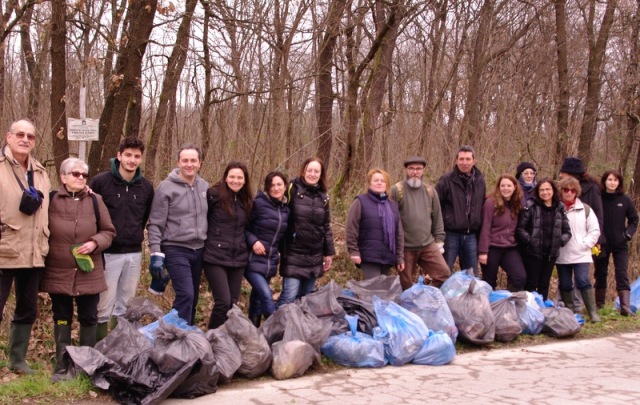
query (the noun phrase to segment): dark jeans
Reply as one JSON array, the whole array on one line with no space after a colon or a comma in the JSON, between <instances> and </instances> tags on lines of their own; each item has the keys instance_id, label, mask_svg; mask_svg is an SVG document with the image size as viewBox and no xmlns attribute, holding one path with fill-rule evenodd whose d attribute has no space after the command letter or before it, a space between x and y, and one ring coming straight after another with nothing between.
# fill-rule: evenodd
<instances>
[{"instance_id":1,"label":"dark jeans","mask_svg":"<svg viewBox=\"0 0 640 405\"><path fill-rule=\"evenodd\" d=\"M549 287L552 274L555 264L555 259L551 260L542 259L525 253L522 257L526 271L526 279L525 290L533 292L534 291L538 292L542 296L545 301L548 297Z\"/></svg>"},{"instance_id":2,"label":"dark jeans","mask_svg":"<svg viewBox=\"0 0 640 405\"><path fill-rule=\"evenodd\" d=\"M260 273L245 271L244 276L251 285L252 289L249 301L249 315L256 317L263 315L266 317L270 316L276 309L275 304L270 286L270 279L268 279Z\"/></svg>"},{"instance_id":3,"label":"dark jeans","mask_svg":"<svg viewBox=\"0 0 640 405\"><path fill-rule=\"evenodd\" d=\"M516 247L507 247L505 248L490 246L488 254L487 264L482 266L482 279L488 283L495 290L497 283L497 278L499 267L503 269L507 275L508 287L510 291L520 291L524 289L526 278L526 272L519 252Z\"/></svg>"},{"instance_id":4,"label":"dark jeans","mask_svg":"<svg viewBox=\"0 0 640 405\"><path fill-rule=\"evenodd\" d=\"M388 275L391 265L385 265L377 263L363 262L360 265L360 269L362 270L365 280L371 279L381 275Z\"/></svg>"},{"instance_id":5,"label":"dark jeans","mask_svg":"<svg viewBox=\"0 0 640 405\"><path fill-rule=\"evenodd\" d=\"M311 275L309 279L301 279L293 277L284 277L282 289L280 296L276 304L276 308L278 308L282 305L294 302L297 299L314 291L316 279L315 275Z\"/></svg>"},{"instance_id":6,"label":"dark jeans","mask_svg":"<svg viewBox=\"0 0 640 405\"><path fill-rule=\"evenodd\" d=\"M20 324L33 324L37 317L38 291L43 268L22 268L20 269L2 269L0 277L0 322L2 322L2 314L11 289L11 285L15 280L15 288L16 304L13 319L13 323Z\"/></svg>"},{"instance_id":7,"label":"dark jeans","mask_svg":"<svg viewBox=\"0 0 640 405\"><path fill-rule=\"evenodd\" d=\"M610 256L613 255L613 260L615 272L616 288L617 291L626 290L630 290L630 286L628 276L628 268L629 254L627 249L610 252L603 249L601 255L596 258L594 263L595 267L595 289L607 289L608 264Z\"/></svg>"},{"instance_id":8,"label":"dark jeans","mask_svg":"<svg viewBox=\"0 0 640 405\"><path fill-rule=\"evenodd\" d=\"M445 250L444 255L445 260L451 272L453 272L454 265L457 257L459 256L459 261L460 269L465 270L473 267L474 274L478 277L478 262L477 241L477 237L475 233L458 233L450 231L446 231L444 247Z\"/></svg>"},{"instance_id":9,"label":"dark jeans","mask_svg":"<svg viewBox=\"0 0 640 405\"><path fill-rule=\"evenodd\" d=\"M194 250L189 248L174 246L163 246L162 250L165 255L165 266L169 273L170 277L175 293L175 297L173 307L178 313L180 317L186 320L189 325L193 325L195 318L196 306L199 296L199 289L201 280L203 261L202 262L203 248Z\"/></svg>"},{"instance_id":10,"label":"dark jeans","mask_svg":"<svg viewBox=\"0 0 640 405\"><path fill-rule=\"evenodd\" d=\"M78 320L81 326L92 326L97 324L97 308L100 294L80 295L75 297L63 294L49 294L51 298L54 323L62 322L71 325L72 323L74 308L73 304L75 299L78 316Z\"/></svg>"},{"instance_id":11,"label":"dark jeans","mask_svg":"<svg viewBox=\"0 0 640 405\"><path fill-rule=\"evenodd\" d=\"M399 272L400 280L403 290L410 288L415 283L416 265L419 265L423 272L429 275L432 280L432 286L439 288L450 276L451 272L444 258L436 244L432 243L431 245L425 247L420 250L404 250L405 268L403 272Z\"/></svg>"},{"instance_id":12,"label":"dark jeans","mask_svg":"<svg viewBox=\"0 0 640 405\"><path fill-rule=\"evenodd\" d=\"M558 271L559 289L561 291L567 292L573 290L573 278L575 277L576 288L581 291L587 290L592 288L589 278L590 263L576 263L574 264L555 264Z\"/></svg>"},{"instance_id":13,"label":"dark jeans","mask_svg":"<svg viewBox=\"0 0 640 405\"><path fill-rule=\"evenodd\" d=\"M213 295L214 301L214 305L208 325L208 329L214 329L224 324L227 319L227 312L231 309L233 304L237 303L239 297L244 268L234 267L224 267L204 262L204 271Z\"/></svg>"}]
</instances>

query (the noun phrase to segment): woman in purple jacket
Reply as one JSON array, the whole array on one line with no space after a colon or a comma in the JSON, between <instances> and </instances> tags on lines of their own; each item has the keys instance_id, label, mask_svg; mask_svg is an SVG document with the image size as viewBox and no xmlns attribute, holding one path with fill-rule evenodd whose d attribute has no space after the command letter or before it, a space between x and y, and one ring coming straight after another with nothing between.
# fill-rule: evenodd
<instances>
[{"instance_id":1,"label":"woman in purple jacket","mask_svg":"<svg viewBox=\"0 0 640 405\"><path fill-rule=\"evenodd\" d=\"M486 198L483 208L483 217L478 248L483 280L490 284L492 288L496 288L498 270L500 266L507 274L509 291L523 291L526 279L526 272L518 249L515 235L519 214L522 209L522 191L514 177L503 173L498 179L493 194Z\"/></svg>"}]
</instances>

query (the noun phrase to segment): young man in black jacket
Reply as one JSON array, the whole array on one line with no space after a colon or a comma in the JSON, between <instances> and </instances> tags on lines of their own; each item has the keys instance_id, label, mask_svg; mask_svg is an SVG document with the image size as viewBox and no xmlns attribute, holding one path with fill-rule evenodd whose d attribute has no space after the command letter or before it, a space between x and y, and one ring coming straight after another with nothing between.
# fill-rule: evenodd
<instances>
[{"instance_id":1,"label":"young man in black jacket","mask_svg":"<svg viewBox=\"0 0 640 405\"><path fill-rule=\"evenodd\" d=\"M110 248L104 251L105 274L108 290L100 294L100 301L98 307L98 319L97 342L106 336L110 319L112 330L117 322L117 318L125 313L127 302L135 296L140 277L142 254L142 244L144 237L144 229L148 219L154 192L151 182L142 176L140 167L144 150L144 142L136 137L127 137L120 143L116 158L111 159L111 170L100 173L92 179L89 186L96 193L101 195L108 209L116 230L116 236Z\"/></svg>"}]
</instances>

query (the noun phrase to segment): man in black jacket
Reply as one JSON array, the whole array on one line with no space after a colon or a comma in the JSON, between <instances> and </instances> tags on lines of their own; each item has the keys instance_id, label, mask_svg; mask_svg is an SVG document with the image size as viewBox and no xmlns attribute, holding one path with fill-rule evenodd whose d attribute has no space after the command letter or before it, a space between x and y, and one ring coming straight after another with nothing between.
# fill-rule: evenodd
<instances>
[{"instance_id":1,"label":"man in black jacket","mask_svg":"<svg viewBox=\"0 0 640 405\"><path fill-rule=\"evenodd\" d=\"M111 159L111 170L100 173L90 182L90 188L96 193L102 195L116 229L116 236L110 248L104 251L105 274L108 290L100 294L100 301L98 307L98 319L97 342L107 335L108 323L111 318L111 328L115 327L117 317L124 315L128 301L135 296L140 277L142 254L142 244L144 237L144 229L148 219L154 192L151 182L142 176L140 167L144 150L144 142L136 137L127 137L120 143L116 158Z\"/></svg>"},{"instance_id":2,"label":"man in black jacket","mask_svg":"<svg viewBox=\"0 0 640 405\"><path fill-rule=\"evenodd\" d=\"M478 273L477 234L480 230L482 221L482 208L486 192L484 176L476 166L475 151L471 146L461 146L458 150L456 156L456 164L452 171L442 176L435 187L440 199L445 232L444 257L451 271L458 256L461 270L472 268L477 277Z\"/></svg>"}]
</instances>

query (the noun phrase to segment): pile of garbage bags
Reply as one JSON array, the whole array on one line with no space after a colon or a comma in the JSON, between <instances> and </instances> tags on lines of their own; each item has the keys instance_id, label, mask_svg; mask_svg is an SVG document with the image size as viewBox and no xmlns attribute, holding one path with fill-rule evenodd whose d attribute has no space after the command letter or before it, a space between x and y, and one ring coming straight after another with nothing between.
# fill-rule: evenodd
<instances>
[{"instance_id":1,"label":"pile of garbage bags","mask_svg":"<svg viewBox=\"0 0 640 405\"><path fill-rule=\"evenodd\" d=\"M228 383L235 376L255 378L268 372L276 379L298 378L320 362L322 354L336 363L350 367L368 367L399 366L409 363L438 366L450 363L456 356L455 341L459 340L482 346L494 341L509 342L522 333L531 334L545 333L558 337L571 336L580 330L579 319L568 309L554 306L553 301L543 301L541 295L524 292L492 291L491 287L468 270L455 273L438 289L424 284L422 277L414 286L403 292L397 276L380 276L366 281L349 281L344 289L331 281L317 291L293 303L282 306L257 329L236 305L228 313L228 319L222 327L204 332L180 319L174 309L165 315L155 304L144 298L134 298L115 329L93 348L68 346L65 358L69 376L84 372L90 376L94 385L109 392L120 403L156 404L168 397L190 398L215 392L218 385Z\"/></svg>"}]
</instances>

